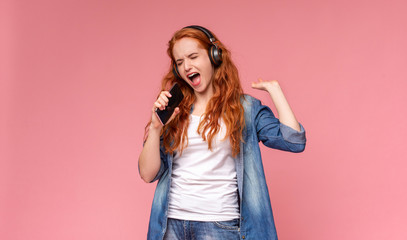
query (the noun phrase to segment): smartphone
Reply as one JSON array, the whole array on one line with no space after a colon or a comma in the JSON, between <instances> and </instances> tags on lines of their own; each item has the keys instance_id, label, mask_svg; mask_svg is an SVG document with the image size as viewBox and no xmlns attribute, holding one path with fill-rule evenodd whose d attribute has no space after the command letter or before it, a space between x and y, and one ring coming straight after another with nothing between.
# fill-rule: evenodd
<instances>
[{"instance_id":1,"label":"smartphone","mask_svg":"<svg viewBox=\"0 0 407 240\"><path fill-rule=\"evenodd\" d=\"M175 109L180 103L183 100L184 96L178 84L176 82L169 91L172 97L169 97L169 101L168 104L164 110L156 109L156 114L163 126L164 125L165 125L172 115Z\"/></svg>"}]
</instances>

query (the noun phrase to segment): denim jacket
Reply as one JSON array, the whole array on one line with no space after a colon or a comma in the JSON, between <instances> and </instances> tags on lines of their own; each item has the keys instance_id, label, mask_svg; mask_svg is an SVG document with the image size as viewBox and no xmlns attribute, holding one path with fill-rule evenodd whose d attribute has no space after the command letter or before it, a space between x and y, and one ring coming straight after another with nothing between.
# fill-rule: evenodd
<instances>
[{"instance_id":1,"label":"denim jacket","mask_svg":"<svg viewBox=\"0 0 407 240\"><path fill-rule=\"evenodd\" d=\"M303 152L306 140L304 127L300 123L301 131L299 132L279 122L268 106L262 105L260 101L246 94L242 100L244 111L245 123L246 125L243 131L243 141L240 146L240 152L235 159L240 207L240 226L239 230L241 239L257 239L255 240L277 239L277 235L266 181L261 156L259 145L259 140L268 147L291 152ZM162 145L160 149L161 161L161 166L157 175L153 181L158 180L152 205L147 240L158 240L163 239L166 230L169 195L169 191L171 184L172 165L173 155L166 154Z\"/></svg>"}]
</instances>

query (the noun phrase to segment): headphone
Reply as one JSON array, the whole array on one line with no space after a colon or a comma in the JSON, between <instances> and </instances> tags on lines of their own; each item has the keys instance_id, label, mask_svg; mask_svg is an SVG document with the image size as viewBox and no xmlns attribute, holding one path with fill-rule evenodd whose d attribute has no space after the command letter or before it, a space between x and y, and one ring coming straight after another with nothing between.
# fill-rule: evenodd
<instances>
[{"instance_id":1,"label":"headphone","mask_svg":"<svg viewBox=\"0 0 407 240\"><path fill-rule=\"evenodd\" d=\"M182 29L189 28L195 29L199 30L205 34L208 38L212 44L212 45L208 50L209 57L211 62L215 67L219 66L222 62L222 51L217 45L217 41L209 30L201 26L195 25L192 25L185 27ZM181 75L179 74L177 66L175 62L173 64L173 74L180 79L182 79Z\"/></svg>"}]
</instances>

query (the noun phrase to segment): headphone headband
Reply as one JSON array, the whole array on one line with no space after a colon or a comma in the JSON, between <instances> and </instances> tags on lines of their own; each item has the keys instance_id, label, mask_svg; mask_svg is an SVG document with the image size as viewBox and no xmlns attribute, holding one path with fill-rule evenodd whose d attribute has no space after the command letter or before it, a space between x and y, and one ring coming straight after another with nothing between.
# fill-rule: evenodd
<instances>
[{"instance_id":1,"label":"headphone headband","mask_svg":"<svg viewBox=\"0 0 407 240\"><path fill-rule=\"evenodd\" d=\"M208 38L211 42L213 44L215 44L216 39L214 37L211 32L207 29L201 26L195 25L192 25L184 27L184 29L186 28L190 28L199 30L203 32Z\"/></svg>"}]
</instances>

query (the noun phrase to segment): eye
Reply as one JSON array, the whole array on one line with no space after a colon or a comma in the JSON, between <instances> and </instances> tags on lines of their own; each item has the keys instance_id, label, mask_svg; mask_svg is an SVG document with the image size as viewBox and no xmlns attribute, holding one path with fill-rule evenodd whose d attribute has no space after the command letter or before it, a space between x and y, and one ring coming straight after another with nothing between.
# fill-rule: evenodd
<instances>
[{"instance_id":1,"label":"eye","mask_svg":"<svg viewBox=\"0 0 407 240\"><path fill-rule=\"evenodd\" d=\"M181 66L182 64L182 62L177 62L177 64L176 62L177 66Z\"/></svg>"}]
</instances>

